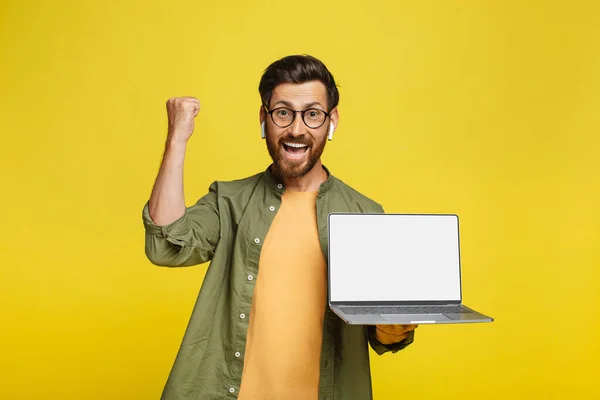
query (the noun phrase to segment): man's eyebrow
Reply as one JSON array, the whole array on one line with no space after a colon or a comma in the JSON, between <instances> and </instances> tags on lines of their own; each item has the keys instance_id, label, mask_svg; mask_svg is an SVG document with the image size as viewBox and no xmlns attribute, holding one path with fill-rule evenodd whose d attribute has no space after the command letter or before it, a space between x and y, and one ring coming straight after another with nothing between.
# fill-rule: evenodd
<instances>
[{"instance_id":1,"label":"man's eyebrow","mask_svg":"<svg viewBox=\"0 0 600 400\"><path fill-rule=\"evenodd\" d=\"M281 104L287 107L292 109L294 108L292 103L289 102L284 100L281 100L276 102L273 104L274 108L273 106L274 109L276 105ZM324 108L320 102L316 101L315 102L311 102L306 104L304 104L304 109L307 109L316 106L314 105L318 105Z\"/></svg>"},{"instance_id":2,"label":"man's eyebrow","mask_svg":"<svg viewBox=\"0 0 600 400\"><path fill-rule=\"evenodd\" d=\"M292 102L291 104L290 102L283 100L281 100L274 103L273 106L275 106L279 104L281 104L287 107L292 108L293 108Z\"/></svg>"},{"instance_id":3,"label":"man's eyebrow","mask_svg":"<svg viewBox=\"0 0 600 400\"><path fill-rule=\"evenodd\" d=\"M313 106L318 105L324 108L325 108L320 102L316 101L314 102L312 102L304 105L306 110L306 108L308 108L315 107Z\"/></svg>"}]
</instances>

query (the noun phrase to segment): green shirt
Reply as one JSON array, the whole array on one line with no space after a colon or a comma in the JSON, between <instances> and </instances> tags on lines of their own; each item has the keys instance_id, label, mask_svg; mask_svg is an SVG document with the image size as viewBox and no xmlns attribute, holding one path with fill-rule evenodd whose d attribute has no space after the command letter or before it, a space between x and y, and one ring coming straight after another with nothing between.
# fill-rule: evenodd
<instances>
[{"instance_id":1,"label":"green shirt","mask_svg":"<svg viewBox=\"0 0 600 400\"><path fill-rule=\"evenodd\" d=\"M278 209L285 188L268 169L264 172L241 180L212 183L208 193L191 206L180 219L166 226L159 226L153 223L146 204L143 210L143 220L146 232L145 252L149 260L155 265L173 267L195 265L211 261L178 353L161 398L165 400L200 400L236 398L240 387L249 316L254 286L259 273L259 258L263 241ZM402 342L391 345L383 345L376 339L374 326L348 325L337 316L327 306L324 318L320 369L319 400L363 400L372 398L368 343L379 354L399 351L413 342L414 331ZM335 212L384 213L382 207L334 177L325 169L329 178L320 186L316 201L318 234L322 250L327 261L327 223L328 213Z\"/></svg>"}]
</instances>

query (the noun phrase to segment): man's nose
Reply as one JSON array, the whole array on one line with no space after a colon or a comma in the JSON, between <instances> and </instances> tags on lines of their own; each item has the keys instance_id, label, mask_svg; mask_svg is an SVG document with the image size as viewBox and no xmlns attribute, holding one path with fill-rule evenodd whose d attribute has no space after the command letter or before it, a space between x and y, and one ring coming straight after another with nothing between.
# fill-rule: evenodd
<instances>
[{"instance_id":1,"label":"man's nose","mask_svg":"<svg viewBox=\"0 0 600 400\"><path fill-rule=\"evenodd\" d=\"M305 126L303 121L302 118L302 114L298 112L295 116L293 123L290 125L289 130L290 134L294 136L299 136L303 134L304 134L304 130Z\"/></svg>"}]
</instances>

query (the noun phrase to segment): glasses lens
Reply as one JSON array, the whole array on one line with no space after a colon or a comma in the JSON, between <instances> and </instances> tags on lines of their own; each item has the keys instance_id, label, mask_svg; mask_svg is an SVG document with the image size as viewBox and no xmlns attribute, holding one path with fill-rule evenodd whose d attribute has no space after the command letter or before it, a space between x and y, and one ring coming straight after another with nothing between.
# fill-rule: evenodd
<instances>
[{"instance_id":1,"label":"glasses lens","mask_svg":"<svg viewBox=\"0 0 600 400\"><path fill-rule=\"evenodd\" d=\"M294 118L294 111L284 108L279 108L275 110L271 113L273 121L277 126L283 127L287 126L291 124Z\"/></svg>"},{"instance_id":2,"label":"glasses lens","mask_svg":"<svg viewBox=\"0 0 600 400\"><path fill-rule=\"evenodd\" d=\"M324 122L326 117L325 113L321 110L317 109L309 109L304 112L303 117L305 123L308 127L313 128L317 128L321 126Z\"/></svg>"}]
</instances>

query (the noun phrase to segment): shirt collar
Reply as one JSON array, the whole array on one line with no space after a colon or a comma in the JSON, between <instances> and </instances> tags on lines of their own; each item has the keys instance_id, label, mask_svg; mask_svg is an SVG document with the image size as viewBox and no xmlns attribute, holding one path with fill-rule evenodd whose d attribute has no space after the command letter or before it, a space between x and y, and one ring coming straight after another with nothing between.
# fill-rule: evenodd
<instances>
[{"instance_id":1,"label":"shirt collar","mask_svg":"<svg viewBox=\"0 0 600 400\"><path fill-rule=\"evenodd\" d=\"M272 164L265 170L264 174L265 180L270 189L271 189L277 193L282 194L285 190L285 185L271 172L271 168L273 164ZM334 179L329 170L325 165L321 165L327 174L327 179L320 185L319 192L319 196L326 192L332 187Z\"/></svg>"}]
</instances>

